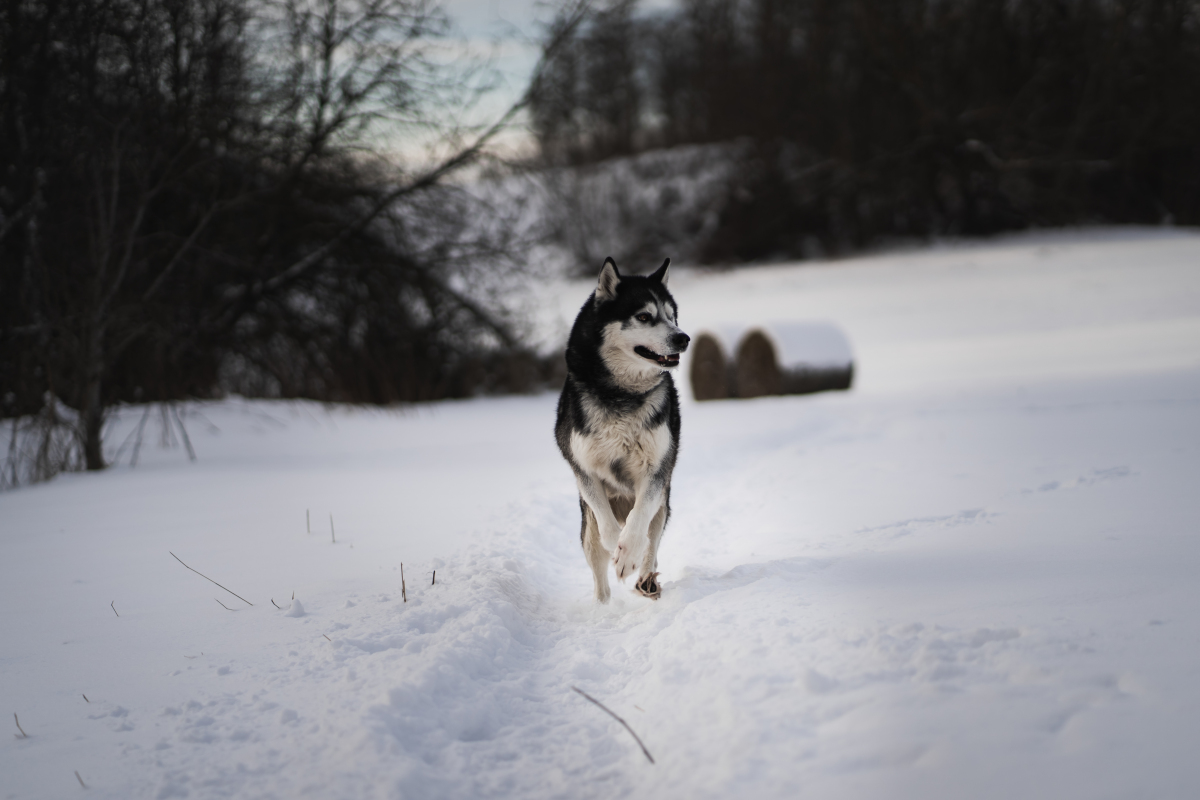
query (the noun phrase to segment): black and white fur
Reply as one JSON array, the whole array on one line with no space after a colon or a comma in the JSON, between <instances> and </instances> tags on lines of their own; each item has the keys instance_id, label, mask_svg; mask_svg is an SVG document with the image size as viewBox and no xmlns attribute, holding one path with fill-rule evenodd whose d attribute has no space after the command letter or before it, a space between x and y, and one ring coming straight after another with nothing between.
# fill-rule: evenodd
<instances>
[{"instance_id":1,"label":"black and white fur","mask_svg":"<svg viewBox=\"0 0 1200 800\"><path fill-rule=\"evenodd\" d=\"M671 374L690 339L677 325L677 305L667 289L669 258L650 276L621 276L611 257L603 265L596 289L581 309L573 325L566 352L567 376L559 402L555 429L558 446L576 475L582 515L581 542L594 576L596 600L606 603L609 598L608 567L611 560L620 581L637 571L636 592L656 600L662 592L657 579L657 549L669 515L670 482L679 446L680 420L678 397Z\"/></svg>"}]
</instances>

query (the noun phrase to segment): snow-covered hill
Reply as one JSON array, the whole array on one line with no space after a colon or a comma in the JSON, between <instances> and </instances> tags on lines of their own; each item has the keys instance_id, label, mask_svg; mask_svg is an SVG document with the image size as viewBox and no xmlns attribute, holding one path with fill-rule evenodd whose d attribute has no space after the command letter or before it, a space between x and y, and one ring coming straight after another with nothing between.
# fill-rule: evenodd
<instances>
[{"instance_id":1,"label":"snow-covered hill","mask_svg":"<svg viewBox=\"0 0 1200 800\"><path fill-rule=\"evenodd\" d=\"M1200 237L1190 233L1093 231L724 273L674 272L684 330L773 319L834 322L854 346L857 386L851 393L685 404L683 446L672 494L674 512L660 556L666 588L656 604L617 586L610 606L595 607L578 539L578 500L551 438L554 397L487 399L385 411L232 400L184 409L197 461L159 445L159 418L148 419L139 463L0 494L0 710L20 716L0 749L0 798L59 798L79 792L110 798L228 797L447 798L483 797L1184 798L1200 792L1200 582ZM559 336L591 287L562 282L541 295L543 337ZM571 688L588 692L630 723L655 759L651 765L627 731ZM113 425L113 451L141 421L142 409L126 409Z\"/></svg>"}]
</instances>

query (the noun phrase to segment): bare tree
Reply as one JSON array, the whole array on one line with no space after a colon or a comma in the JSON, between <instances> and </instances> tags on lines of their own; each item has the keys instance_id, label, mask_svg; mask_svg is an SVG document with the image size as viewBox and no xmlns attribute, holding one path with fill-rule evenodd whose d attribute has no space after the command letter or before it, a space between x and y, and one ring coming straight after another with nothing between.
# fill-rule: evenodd
<instances>
[{"instance_id":1,"label":"bare tree","mask_svg":"<svg viewBox=\"0 0 1200 800\"><path fill-rule=\"evenodd\" d=\"M530 103L527 92L497 121L475 129L436 130L429 105L462 95L464 77L435 63L430 50L447 23L429 0L48 0L44 3L9 3L0 8L0 236L0 401L6 418L34 414L57 402L78 412L70 423L85 467L102 469L105 412L116 402L206 396L231 388L322 399L388 401L436 397L462 390L464 370L487 359L520 357L522 347L499 314L471 297L456 277L480 251L477 234L457 226L430 226L430 219L462 217L464 196L439 188L450 175L484 155L491 140ZM458 144L437 164L412 171L386 157L379 142L420 129ZM431 249L428 230L458 238ZM504 257L505 242L496 240L483 249Z\"/></svg>"}]
</instances>

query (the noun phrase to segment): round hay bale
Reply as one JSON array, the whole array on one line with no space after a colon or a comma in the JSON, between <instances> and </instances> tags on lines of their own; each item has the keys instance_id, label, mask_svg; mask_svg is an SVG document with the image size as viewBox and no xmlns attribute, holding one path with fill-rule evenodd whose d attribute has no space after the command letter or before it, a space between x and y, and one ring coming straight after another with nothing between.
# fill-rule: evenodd
<instances>
[{"instance_id":1,"label":"round hay bale","mask_svg":"<svg viewBox=\"0 0 1200 800\"><path fill-rule=\"evenodd\" d=\"M782 377L774 346L762 331L756 329L746 335L738 348L736 364L736 376L737 396L741 398L749 398L767 395L779 395L782 390Z\"/></svg>"},{"instance_id":2,"label":"round hay bale","mask_svg":"<svg viewBox=\"0 0 1200 800\"><path fill-rule=\"evenodd\" d=\"M729 396L728 368L724 353L717 339L708 333L700 333L692 343L692 353L690 369L690 377L694 398L698 401L724 399Z\"/></svg>"}]
</instances>

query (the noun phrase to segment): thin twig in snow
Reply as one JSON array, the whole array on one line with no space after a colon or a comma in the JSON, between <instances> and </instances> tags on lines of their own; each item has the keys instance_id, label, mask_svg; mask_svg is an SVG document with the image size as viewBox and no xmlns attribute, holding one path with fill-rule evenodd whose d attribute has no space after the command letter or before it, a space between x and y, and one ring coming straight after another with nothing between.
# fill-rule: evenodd
<instances>
[{"instance_id":1,"label":"thin twig in snow","mask_svg":"<svg viewBox=\"0 0 1200 800\"><path fill-rule=\"evenodd\" d=\"M650 753L637 735L629 725L621 718L597 700L586 693L577 687L571 686L572 690L576 692L603 710L625 727L625 728L635 739L650 763L656 763Z\"/></svg>"},{"instance_id":2,"label":"thin twig in snow","mask_svg":"<svg viewBox=\"0 0 1200 800\"><path fill-rule=\"evenodd\" d=\"M118 618L120 614L116 611L115 606L115 600L113 600L110 604L110 605L114 611L114 613Z\"/></svg>"},{"instance_id":3,"label":"thin twig in snow","mask_svg":"<svg viewBox=\"0 0 1200 800\"><path fill-rule=\"evenodd\" d=\"M271 603L278 609L282 610L282 607L281 607L273 601L273 598L271 598Z\"/></svg>"},{"instance_id":4,"label":"thin twig in snow","mask_svg":"<svg viewBox=\"0 0 1200 800\"><path fill-rule=\"evenodd\" d=\"M83 697L84 700L90 704L90 699L89 701L85 694L83 694L81 693Z\"/></svg>"},{"instance_id":5,"label":"thin twig in snow","mask_svg":"<svg viewBox=\"0 0 1200 800\"><path fill-rule=\"evenodd\" d=\"M434 570L431 585L436 585L436 570Z\"/></svg>"},{"instance_id":6,"label":"thin twig in snow","mask_svg":"<svg viewBox=\"0 0 1200 800\"><path fill-rule=\"evenodd\" d=\"M81 786L86 790L88 788L81 777L77 769L74 773Z\"/></svg>"},{"instance_id":7,"label":"thin twig in snow","mask_svg":"<svg viewBox=\"0 0 1200 800\"><path fill-rule=\"evenodd\" d=\"M401 567L402 585L402 598L404 603L407 603L403 564L402 561L400 567Z\"/></svg>"},{"instance_id":8,"label":"thin twig in snow","mask_svg":"<svg viewBox=\"0 0 1200 800\"><path fill-rule=\"evenodd\" d=\"M231 609L226 606L218 599L214 598L215 601L218 602L221 606L227 610L233 611L233 609Z\"/></svg>"},{"instance_id":9,"label":"thin twig in snow","mask_svg":"<svg viewBox=\"0 0 1200 800\"><path fill-rule=\"evenodd\" d=\"M331 537L332 543L336 544L336 538L332 513L330 513Z\"/></svg>"},{"instance_id":10,"label":"thin twig in snow","mask_svg":"<svg viewBox=\"0 0 1200 800\"><path fill-rule=\"evenodd\" d=\"M190 567L180 559L173 552L169 551L170 554L186 568L192 571L226 591L250 605L254 605L240 596L208 577Z\"/></svg>"},{"instance_id":11,"label":"thin twig in snow","mask_svg":"<svg viewBox=\"0 0 1200 800\"><path fill-rule=\"evenodd\" d=\"M328 640L332 642L332 640L327 635L323 634L324 637Z\"/></svg>"},{"instance_id":12,"label":"thin twig in snow","mask_svg":"<svg viewBox=\"0 0 1200 800\"><path fill-rule=\"evenodd\" d=\"M29 738L28 734L22 728L19 723L19 719L16 713L14 711L14 718L17 727L20 732L20 735L13 735L17 738Z\"/></svg>"}]
</instances>

